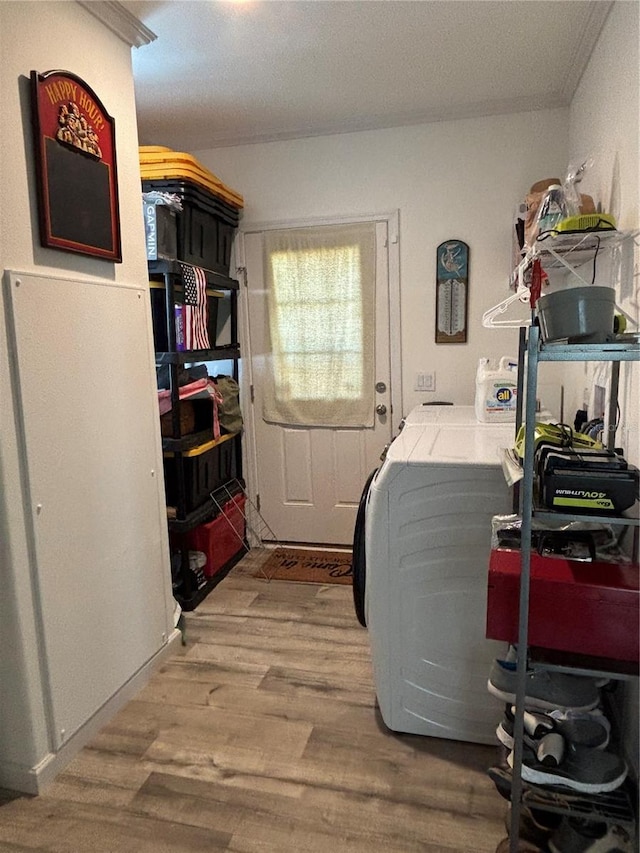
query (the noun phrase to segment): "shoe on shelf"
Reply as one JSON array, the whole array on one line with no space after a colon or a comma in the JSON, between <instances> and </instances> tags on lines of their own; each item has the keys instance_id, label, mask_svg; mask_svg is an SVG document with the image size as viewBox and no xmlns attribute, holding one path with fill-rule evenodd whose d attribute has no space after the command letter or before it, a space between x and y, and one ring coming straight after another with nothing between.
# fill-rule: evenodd
<instances>
[{"instance_id":1,"label":"shoe on shelf","mask_svg":"<svg viewBox=\"0 0 640 853\"><path fill-rule=\"evenodd\" d=\"M566 740L577 745L599 749L604 749L609 745L611 730L611 724L600 708L596 708L586 711L570 710L563 711L557 710L548 715L555 721L556 729Z\"/></svg>"},{"instance_id":2,"label":"shoe on shelf","mask_svg":"<svg viewBox=\"0 0 640 853\"><path fill-rule=\"evenodd\" d=\"M575 818L565 817L557 830L548 841L548 848L551 853L632 853L633 848L631 839L626 830L619 826L593 822Z\"/></svg>"},{"instance_id":3,"label":"shoe on shelf","mask_svg":"<svg viewBox=\"0 0 640 853\"><path fill-rule=\"evenodd\" d=\"M514 750L514 732L515 724L513 716L505 714L504 718L499 724L496 729L496 736L498 740L504 747L510 751ZM523 732L524 743L535 750L535 742L554 729L548 729L536 725L534 733L530 732L526 720L527 716L531 716L529 712L525 712L524 733Z\"/></svg>"},{"instance_id":4,"label":"shoe on shelf","mask_svg":"<svg viewBox=\"0 0 640 853\"><path fill-rule=\"evenodd\" d=\"M519 838L537 846L543 848L552 834L558 829L563 818L561 814L530 808L522 804L520 809L519 822ZM505 817L505 824L508 834L511 830L511 813L512 807L509 803Z\"/></svg>"},{"instance_id":5,"label":"shoe on shelf","mask_svg":"<svg viewBox=\"0 0 640 853\"><path fill-rule=\"evenodd\" d=\"M486 772L489 777L494 784L498 793L509 802L511 801L512 777L512 771L506 762L506 757L504 763L498 763L488 768ZM523 789L527 786L523 782Z\"/></svg>"},{"instance_id":6,"label":"shoe on shelf","mask_svg":"<svg viewBox=\"0 0 640 853\"><path fill-rule=\"evenodd\" d=\"M205 553L200 551L189 551L189 567L191 571L197 571L205 566L207 561L207 557Z\"/></svg>"},{"instance_id":7,"label":"shoe on shelf","mask_svg":"<svg viewBox=\"0 0 640 853\"><path fill-rule=\"evenodd\" d=\"M555 710L564 709L589 710L597 706L600 699L599 693L593 678L543 670L530 670L526 672L525 704L528 709ZM495 660L492 666L487 686L490 693L505 702L511 704L515 703L516 695L517 665L512 662Z\"/></svg>"},{"instance_id":8,"label":"shoe on shelf","mask_svg":"<svg viewBox=\"0 0 640 853\"><path fill-rule=\"evenodd\" d=\"M581 793L594 794L610 792L617 789L624 781L627 775L627 767L623 759L613 753L565 743L564 753L555 761L540 760L540 748L538 754L526 746L523 749L523 757L521 775L523 780L538 785L559 786L566 787ZM512 769L514 754L508 756L508 764Z\"/></svg>"},{"instance_id":9,"label":"shoe on shelf","mask_svg":"<svg viewBox=\"0 0 640 853\"><path fill-rule=\"evenodd\" d=\"M587 711L555 711L548 713L524 711L524 722L525 744L527 739L536 740L551 732L559 733L568 743L598 749L605 749L609 742L611 727L609 722L599 709ZM513 749L513 739L515 707L513 705L495 731L499 741L509 749Z\"/></svg>"}]
</instances>

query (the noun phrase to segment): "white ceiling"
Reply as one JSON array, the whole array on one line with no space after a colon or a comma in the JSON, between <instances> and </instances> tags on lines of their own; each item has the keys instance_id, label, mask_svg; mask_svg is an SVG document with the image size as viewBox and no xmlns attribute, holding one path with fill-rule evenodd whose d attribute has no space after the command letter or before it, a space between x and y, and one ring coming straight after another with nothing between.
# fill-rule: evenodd
<instances>
[{"instance_id":1,"label":"white ceiling","mask_svg":"<svg viewBox=\"0 0 640 853\"><path fill-rule=\"evenodd\" d=\"M154 42L133 50L133 64L141 143L189 150L411 124L568 105L611 5L607 0L291 0L203 0L130 0L121 4L158 36Z\"/></svg>"}]
</instances>

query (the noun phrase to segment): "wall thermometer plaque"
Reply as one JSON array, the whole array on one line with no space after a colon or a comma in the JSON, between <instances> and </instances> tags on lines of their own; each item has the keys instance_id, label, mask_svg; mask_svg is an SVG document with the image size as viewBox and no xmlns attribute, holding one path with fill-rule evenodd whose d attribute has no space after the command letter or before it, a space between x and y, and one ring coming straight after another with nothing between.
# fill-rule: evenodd
<instances>
[{"instance_id":1,"label":"wall thermometer plaque","mask_svg":"<svg viewBox=\"0 0 640 853\"><path fill-rule=\"evenodd\" d=\"M436 314L436 324L435 343L467 343L468 287L469 246L461 240L449 240L440 244L437 249Z\"/></svg>"}]
</instances>

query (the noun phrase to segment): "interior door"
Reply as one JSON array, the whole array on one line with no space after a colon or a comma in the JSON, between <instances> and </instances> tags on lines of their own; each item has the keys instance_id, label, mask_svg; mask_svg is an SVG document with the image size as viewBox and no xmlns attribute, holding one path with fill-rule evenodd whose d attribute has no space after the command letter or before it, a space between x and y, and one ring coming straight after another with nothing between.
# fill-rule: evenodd
<instances>
[{"instance_id":1,"label":"interior door","mask_svg":"<svg viewBox=\"0 0 640 853\"><path fill-rule=\"evenodd\" d=\"M248 294L249 355L252 370L255 465L257 480L256 488L261 514L280 542L348 545L352 543L356 515L363 484L371 470L379 465L379 457L392 434L390 371L388 221L378 221L376 225L375 254L375 378L372 392L373 426L361 428L285 426L267 422L263 416L263 395L268 346L265 317L268 309L266 294L263 245L264 231L249 232L244 235L245 259Z\"/></svg>"}]
</instances>

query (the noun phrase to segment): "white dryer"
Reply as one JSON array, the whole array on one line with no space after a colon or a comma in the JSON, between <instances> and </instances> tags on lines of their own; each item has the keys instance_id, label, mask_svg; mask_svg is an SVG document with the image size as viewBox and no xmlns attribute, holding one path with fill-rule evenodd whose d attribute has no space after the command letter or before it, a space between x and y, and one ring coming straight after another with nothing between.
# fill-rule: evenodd
<instances>
[{"instance_id":1,"label":"white dryer","mask_svg":"<svg viewBox=\"0 0 640 853\"><path fill-rule=\"evenodd\" d=\"M421 426L431 424L454 425L472 425L482 429L488 426L492 427L497 424L488 424L477 420L474 406L418 404L402 420L403 426ZM515 426L510 424L511 437L513 437Z\"/></svg>"},{"instance_id":2,"label":"white dryer","mask_svg":"<svg viewBox=\"0 0 640 853\"><path fill-rule=\"evenodd\" d=\"M468 419L473 407L430 407L423 424L409 420L389 448L384 462L369 483L364 508L364 547L366 570L362 583L363 609L370 638L378 704L385 723L391 730L480 743L494 743L500 708L485 686L493 659L504 653L504 644L485 639L488 564L493 514L511 512L511 498L500 466L499 449L513 444L514 425L480 425Z\"/></svg>"}]
</instances>

